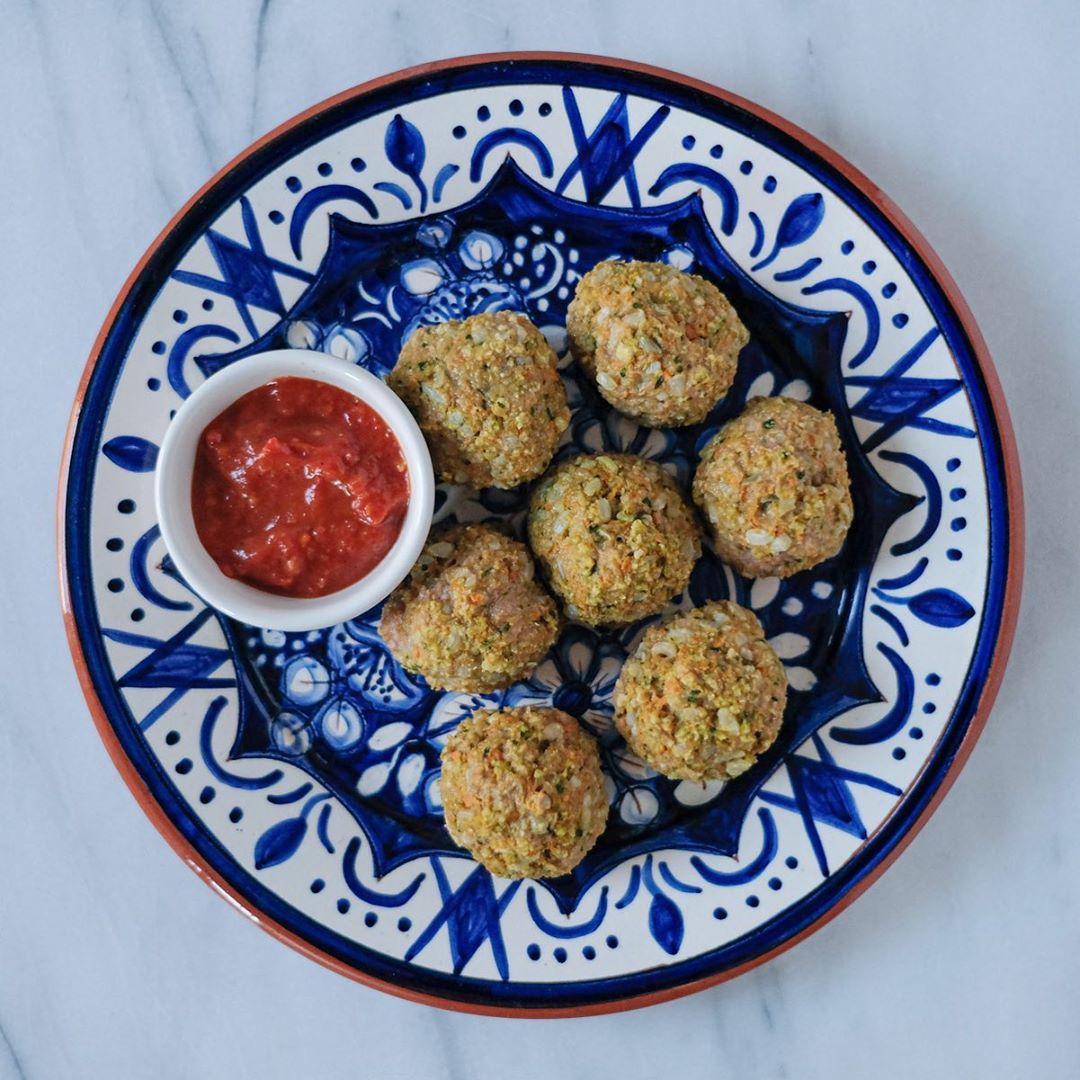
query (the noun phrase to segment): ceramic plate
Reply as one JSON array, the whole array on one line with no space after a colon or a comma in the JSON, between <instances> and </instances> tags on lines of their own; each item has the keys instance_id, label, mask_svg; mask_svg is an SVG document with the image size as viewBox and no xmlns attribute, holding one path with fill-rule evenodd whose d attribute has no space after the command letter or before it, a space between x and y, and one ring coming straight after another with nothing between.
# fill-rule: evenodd
<instances>
[{"instance_id":1,"label":"ceramic plate","mask_svg":"<svg viewBox=\"0 0 1080 1080\"><path fill-rule=\"evenodd\" d=\"M895 855L943 794L979 734L1005 662L1019 591L1019 476L1006 414L983 343L953 284L923 240L873 186L823 145L753 105L677 75L591 57L525 55L457 60L404 72L345 93L280 128L228 166L170 224L128 280L96 344L77 403L63 488L63 579L72 649L103 739L140 802L181 855L263 926L334 969L404 996L476 1011L555 1014L600 1011L661 1000L736 974L804 936L854 897ZM582 272L612 255L664 260L717 281L752 332L733 389L703 425L675 432L640 428L609 410L568 359L561 368L575 414L562 453L608 448L644 454L687 483L700 445L753 395L784 393L835 411L851 469L856 523L839 557L787 580L743 580L706 552L677 608L728 596L755 610L787 668L791 691L781 738L752 771L725 785L666 781L628 751L611 724L612 683L641 626L607 634L571 625L530 679L492 697L435 692L395 664L378 635L379 611L315 633L292 634L230 622L185 588L161 543L151 496L156 453L174 410L204 377L259 350L286 346L321 349L385 375L415 326L501 307L525 310L563 354L565 307ZM439 751L456 723L482 705L551 703L577 716L600 742L612 809L606 834L571 877L539 882L495 879L450 841L440 812ZM440 488L437 521L502 518L519 529L526 493Z\"/></svg>"}]
</instances>

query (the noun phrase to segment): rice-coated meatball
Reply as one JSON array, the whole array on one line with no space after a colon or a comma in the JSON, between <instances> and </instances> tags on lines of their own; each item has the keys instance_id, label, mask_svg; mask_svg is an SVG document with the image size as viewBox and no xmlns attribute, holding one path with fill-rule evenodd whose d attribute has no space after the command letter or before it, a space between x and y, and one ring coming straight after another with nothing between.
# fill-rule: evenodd
<instances>
[{"instance_id":1,"label":"rice-coated meatball","mask_svg":"<svg viewBox=\"0 0 1080 1080\"><path fill-rule=\"evenodd\" d=\"M662 427L698 424L727 392L735 376L739 353L750 337L729 301L712 282L664 263L605 261L592 268L580 281L567 311L567 328L572 354L595 381L602 396L617 410L649 426Z\"/></svg>"},{"instance_id":2,"label":"rice-coated meatball","mask_svg":"<svg viewBox=\"0 0 1080 1080\"><path fill-rule=\"evenodd\" d=\"M775 739L781 727L788 687L784 667L764 637L761 624L753 613L730 601L717 601L673 617L649 628L621 671L614 693L615 723L633 751L665 777L698 781L734 778L749 769Z\"/></svg>"},{"instance_id":3,"label":"rice-coated meatball","mask_svg":"<svg viewBox=\"0 0 1080 1080\"><path fill-rule=\"evenodd\" d=\"M625 454L581 455L561 462L544 477L533 492L528 518L528 538L568 616L594 626L621 626L659 611L666 602L686 588L694 565L701 553L699 531L692 511L673 480L657 464Z\"/></svg>"},{"instance_id":4,"label":"rice-coated meatball","mask_svg":"<svg viewBox=\"0 0 1080 1080\"><path fill-rule=\"evenodd\" d=\"M737 571L750 577L787 576L818 564L839 552L854 516L846 459L832 414L787 397L754 398L740 415L728 423L703 448L693 484L693 496L709 523L717 553Z\"/></svg>"},{"instance_id":5,"label":"rice-coated meatball","mask_svg":"<svg viewBox=\"0 0 1080 1080\"><path fill-rule=\"evenodd\" d=\"M505 687L528 675L550 648L558 635L559 622L556 604L535 578L535 567L526 546L486 525L465 525L433 533L406 581L385 602L379 630L397 661L408 670L423 675L433 688L467 692L486 692Z\"/></svg>"},{"instance_id":6,"label":"rice-coated meatball","mask_svg":"<svg viewBox=\"0 0 1080 1080\"><path fill-rule=\"evenodd\" d=\"M596 743L571 716L558 709L525 707L479 712L462 722L451 735L443 751L440 785L446 824L454 840L493 873L508 878L554 877L570 872L590 850L606 826L608 806Z\"/></svg>"},{"instance_id":7,"label":"rice-coated meatball","mask_svg":"<svg viewBox=\"0 0 1080 1080\"><path fill-rule=\"evenodd\" d=\"M557 357L542 334L523 314L507 311L479 313L467 319L420 327L409 337L387 382L406 402L427 438L439 479L479 487L513 488L540 475L549 463L570 420L565 390L557 371Z\"/></svg>"}]
</instances>

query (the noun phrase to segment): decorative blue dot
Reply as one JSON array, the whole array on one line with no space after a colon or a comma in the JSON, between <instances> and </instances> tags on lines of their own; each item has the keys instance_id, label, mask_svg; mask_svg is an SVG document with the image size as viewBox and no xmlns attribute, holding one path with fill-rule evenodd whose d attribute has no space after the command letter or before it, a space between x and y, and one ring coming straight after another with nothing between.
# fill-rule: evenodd
<instances>
[{"instance_id":1,"label":"decorative blue dot","mask_svg":"<svg viewBox=\"0 0 1080 1080\"><path fill-rule=\"evenodd\" d=\"M467 134L467 129L461 125L457 125L452 130L452 134L455 139L464 139Z\"/></svg>"},{"instance_id":2,"label":"decorative blue dot","mask_svg":"<svg viewBox=\"0 0 1080 1080\"><path fill-rule=\"evenodd\" d=\"M567 953L564 947L556 947L553 951L553 955L556 961L561 964L566 962L567 957Z\"/></svg>"},{"instance_id":3,"label":"decorative blue dot","mask_svg":"<svg viewBox=\"0 0 1080 1080\"><path fill-rule=\"evenodd\" d=\"M758 907L760 903L759 898L755 895L751 895L746 898L746 903L748 907L754 908Z\"/></svg>"},{"instance_id":4,"label":"decorative blue dot","mask_svg":"<svg viewBox=\"0 0 1080 1080\"><path fill-rule=\"evenodd\" d=\"M122 550L124 546L124 541L118 537L112 537L106 543L106 547L109 552L118 552Z\"/></svg>"},{"instance_id":5,"label":"decorative blue dot","mask_svg":"<svg viewBox=\"0 0 1080 1080\"><path fill-rule=\"evenodd\" d=\"M854 249L855 245L853 241L849 239L844 241L841 245L840 249L842 254L850 254Z\"/></svg>"},{"instance_id":6,"label":"decorative blue dot","mask_svg":"<svg viewBox=\"0 0 1080 1080\"><path fill-rule=\"evenodd\" d=\"M182 325L188 321L188 313L182 309L177 309L172 313L172 317L175 322Z\"/></svg>"},{"instance_id":7,"label":"decorative blue dot","mask_svg":"<svg viewBox=\"0 0 1080 1080\"><path fill-rule=\"evenodd\" d=\"M790 869L794 869L798 867L798 859L794 856L788 856L785 860L785 865Z\"/></svg>"},{"instance_id":8,"label":"decorative blue dot","mask_svg":"<svg viewBox=\"0 0 1080 1080\"><path fill-rule=\"evenodd\" d=\"M169 413L169 419L171 420L175 417L176 413L176 409L172 409Z\"/></svg>"},{"instance_id":9,"label":"decorative blue dot","mask_svg":"<svg viewBox=\"0 0 1080 1080\"><path fill-rule=\"evenodd\" d=\"M215 797L215 791L213 787L208 785L203 788L199 796L200 803L204 805L209 804Z\"/></svg>"},{"instance_id":10,"label":"decorative blue dot","mask_svg":"<svg viewBox=\"0 0 1080 1080\"><path fill-rule=\"evenodd\" d=\"M902 328L909 322L909 317L903 313L898 313L892 317L892 323L897 329Z\"/></svg>"},{"instance_id":11,"label":"decorative blue dot","mask_svg":"<svg viewBox=\"0 0 1080 1080\"><path fill-rule=\"evenodd\" d=\"M336 902L337 910L342 914L346 914L350 909L350 901L346 898L341 898Z\"/></svg>"},{"instance_id":12,"label":"decorative blue dot","mask_svg":"<svg viewBox=\"0 0 1080 1080\"><path fill-rule=\"evenodd\" d=\"M134 622L141 622L145 617L145 611L141 608L137 607L130 612L130 619Z\"/></svg>"},{"instance_id":13,"label":"decorative blue dot","mask_svg":"<svg viewBox=\"0 0 1080 1080\"><path fill-rule=\"evenodd\" d=\"M538 961L541 955L541 950L539 945L535 943L532 943L527 946L526 952L529 959L533 961Z\"/></svg>"},{"instance_id":14,"label":"decorative blue dot","mask_svg":"<svg viewBox=\"0 0 1080 1080\"><path fill-rule=\"evenodd\" d=\"M478 121L485 122L490 119L490 109L486 106L481 105L478 109L476 114Z\"/></svg>"},{"instance_id":15,"label":"decorative blue dot","mask_svg":"<svg viewBox=\"0 0 1080 1080\"><path fill-rule=\"evenodd\" d=\"M518 99L513 99L509 104L509 110L512 116L519 116L523 113L524 109L522 102Z\"/></svg>"},{"instance_id":16,"label":"decorative blue dot","mask_svg":"<svg viewBox=\"0 0 1080 1080\"><path fill-rule=\"evenodd\" d=\"M722 145L718 144L714 144L709 151L710 156L715 159L718 159L722 157L724 151Z\"/></svg>"},{"instance_id":17,"label":"decorative blue dot","mask_svg":"<svg viewBox=\"0 0 1080 1080\"><path fill-rule=\"evenodd\" d=\"M940 685L941 681L941 677L939 674L932 672L926 676L925 682L926 680L927 685L934 686Z\"/></svg>"},{"instance_id":18,"label":"decorative blue dot","mask_svg":"<svg viewBox=\"0 0 1080 1080\"><path fill-rule=\"evenodd\" d=\"M925 714L932 714L936 712L936 704L928 702L923 705L922 710Z\"/></svg>"},{"instance_id":19,"label":"decorative blue dot","mask_svg":"<svg viewBox=\"0 0 1080 1080\"><path fill-rule=\"evenodd\" d=\"M147 386L150 391L156 391L160 389L161 384L159 379L155 377L152 377L147 380Z\"/></svg>"},{"instance_id":20,"label":"decorative blue dot","mask_svg":"<svg viewBox=\"0 0 1080 1080\"><path fill-rule=\"evenodd\" d=\"M868 260L862 264L862 272L867 275L873 274L877 267L877 263L872 260Z\"/></svg>"},{"instance_id":21,"label":"decorative blue dot","mask_svg":"<svg viewBox=\"0 0 1080 1080\"><path fill-rule=\"evenodd\" d=\"M364 921L365 925L369 928L374 927L378 921L378 917L376 913L370 911L365 914Z\"/></svg>"},{"instance_id":22,"label":"decorative blue dot","mask_svg":"<svg viewBox=\"0 0 1080 1080\"><path fill-rule=\"evenodd\" d=\"M903 760L906 756L906 750L900 747L897 747L892 750L892 757L898 761Z\"/></svg>"},{"instance_id":23,"label":"decorative blue dot","mask_svg":"<svg viewBox=\"0 0 1080 1080\"><path fill-rule=\"evenodd\" d=\"M914 726L909 731L909 736L914 740L920 740L923 736L923 731L919 726Z\"/></svg>"},{"instance_id":24,"label":"decorative blue dot","mask_svg":"<svg viewBox=\"0 0 1080 1080\"><path fill-rule=\"evenodd\" d=\"M170 730L165 737L166 744L170 746L177 744L180 740L181 737L178 731L174 730Z\"/></svg>"},{"instance_id":25,"label":"decorative blue dot","mask_svg":"<svg viewBox=\"0 0 1080 1080\"><path fill-rule=\"evenodd\" d=\"M107 586L108 590L113 593L120 593L124 588L124 583L122 579L114 578L108 581Z\"/></svg>"},{"instance_id":26,"label":"decorative blue dot","mask_svg":"<svg viewBox=\"0 0 1080 1080\"><path fill-rule=\"evenodd\" d=\"M589 961L594 960L596 956L596 951L592 946L588 945L583 947L582 954L585 959Z\"/></svg>"},{"instance_id":27,"label":"decorative blue dot","mask_svg":"<svg viewBox=\"0 0 1080 1080\"><path fill-rule=\"evenodd\" d=\"M407 932L411 929L412 923L410 918L402 916L397 923L397 927L400 932Z\"/></svg>"},{"instance_id":28,"label":"decorative blue dot","mask_svg":"<svg viewBox=\"0 0 1080 1080\"><path fill-rule=\"evenodd\" d=\"M165 353L167 347L165 342L158 340L153 343L150 350L155 354L160 355Z\"/></svg>"},{"instance_id":29,"label":"decorative blue dot","mask_svg":"<svg viewBox=\"0 0 1080 1080\"><path fill-rule=\"evenodd\" d=\"M209 311L213 310L214 306L214 300L210 298L204 298L201 304L202 309L205 311Z\"/></svg>"},{"instance_id":30,"label":"decorative blue dot","mask_svg":"<svg viewBox=\"0 0 1080 1080\"><path fill-rule=\"evenodd\" d=\"M302 189L303 184L297 176L290 176L286 178L285 183L288 190L295 193Z\"/></svg>"},{"instance_id":31,"label":"decorative blue dot","mask_svg":"<svg viewBox=\"0 0 1080 1080\"><path fill-rule=\"evenodd\" d=\"M326 177L332 174L333 168L331 164L327 162L320 162L317 167L317 171L321 176Z\"/></svg>"},{"instance_id":32,"label":"decorative blue dot","mask_svg":"<svg viewBox=\"0 0 1080 1080\"><path fill-rule=\"evenodd\" d=\"M243 817L243 813L242 809L238 807L235 807L230 810L229 819L231 823L236 824L240 822Z\"/></svg>"},{"instance_id":33,"label":"decorative blue dot","mask_svg":"<svg viewBox=\"0 0 1080 1080\"><path fill-rule=\"evenodd\" d=\"M946 462L946 467L949 472L954 472L961 466L961 459L957 458L951 458Z\"/></svg>"},{"instance_id":34,"label":"decorative blue dot","mask_svg":"<svg viewBox=\"0 0 1080 1080\"><path fill-rule=\"evenodd\" d=\"M361 157L355 157L350 160L350 165L353 170L358 173L363 171L367 168L366 163Z\"/></svg>"},{"instance_id":35,"label":"decorative blue dot","mask_svg":"<svg viewBox=\"0 0 1080 1080\"><path fill-rule=\"evenodd\" d=\"M608 948L613 950L617 948L619 944L619 939L614 935L608 935L605 940L605 942Z\"/></svg>"},{"instance_id":36,"label":"decorative blue dot","mask_svg":"<svg viewBox=\"0 0 1080 1080\"><path fill-rule=\"evenodd\" d=\"M947 558L951 561L959 561L962 557L962 553L959 549L951 548L946 551Z\"/></svg>"},{"instance_id":37,"label":"decorative blue dot","mask_svg":"<svg viewBox=\"0 0 1080 1080\"><path fill-rule=\"evenodd\" d=\"M309 887L312 894L317 894L323 890L325 886L325 881L320 878L316 878L311 883Z\"/></svg>"},{"instance_id":38,"label":"decorative blue dot","mask_svg":"<svg viewBox=\"0 0 1080 1080\"><path fill-rule=\"evenodd\" d=\"M681 140L683 148L689 151L696 145L696 138L692 135L686 135Z\"/></svg>"},{"instance_id":39,"label":"decorative blue dot","mask_svg":"<svg viewBox=\"0 0 1080 1080\"><path fill-rule=\"evenodd\" d=\"M951 530L955 532L963 531L967 527L967 522L965 518L961 516L951 520L950 525Z\"/></svg>"},{"instance_id":40,"label":"decorative blue dot","mask_svg":"<svg viewBox=\"0 0 1080 1080\"><path fill-rule=\"evenodd\" d=\"M551 103L544 102L538 107L538 112L541 117L545 117L551 114L552 108Z\"/></svg>"},{"instance_id":41,"label":"decorative blue dot","mask_svg":"<svg viewBox=\"0 0 1080 1080\"><path fill-rule=\"evenodd\" d=\"M782 880L776 877L769 878L768 887L774 891L779 891L782 887Z\"/></svg>"},{"instance_id":42,"label":"decorative blue dot","mask_svg":"<svg viewBox=\"0 0 1080 1080\"><path fill-rule=\"evenodd\" d=\"M771 194L777 189L777 181L775 177L770 175L765 178L762 186L764 191Z\"/></svg>"},{"instance_id":43,"label":"decorative blue dot","mask_svg":"<svg viewBox=\"0 0 1080 1080\"><path fill-rule=\"evenodd\" d=\"M750 160L745 160L739 165L740 172L744 175L749 175L753 169L753 164Z\"/></svg>"},{"instance_id":44,"label":"decorative blue dot","mask_svg":"<svg viewBox=\"0 0 1080 1080\"><path fill-rule=\"evenodd\" d=\"M723 920L727 918L728 914L726 910L722 907L718 907L713 910L713 917L718 920Z\"/></svg>"},{"instance_id":45,"label":"decorative blue dot","mask_svg":"<svg viewBox=\"0 0 1080 1080\"><path fill-rule=\"evenodd\" d=\"M275 209L270 211L268 215L269 220L274 224L280 224L284 222L285 218L284 214L280 211Z\"/></svg>"},{"instance_id":46,"label":"decorative blue dot","mask_svg":"<svg viewBox=\"0 0 1080 1080\"><path fill-rule=\"evenodd\" d=\"M886 298L890 298L897 292L897 286L895 282L889 282L881 289L882 296Z\"/></svg>"},{"instance_id":47,"label":"decorative blue dot","mask_svg":"<svg viewBox=\"0 0 1080 1080\"><path fill-rule=\"evenodd\" d=\"M122 514L130 514L134 512L136 508L136 502L128 497L119 501L117 505L118 511Z\"/></svg>"},{"instance_id":48,"label":"decorative blue dot","mask_svg":"<svg viewBox=\"0 0 1080 1080\"><path fill-rule=\"evenodd\" d=\"M950 489L949 495L950 501L957 502L963 500L966 496L967 493L965 488L960 487Z\"/></svg>"},{"instance_id":49,"label":"decorative blue dot","mask_svg":"<svg viewBox=\"0 0 1080 1080\"><path fill-rule=\"evenodd\" d=\"M175 771L181 775L185 775L190 772L193 767L193 762L188 758L182 758L175 766Z\"/></svg>"}]
</instances>

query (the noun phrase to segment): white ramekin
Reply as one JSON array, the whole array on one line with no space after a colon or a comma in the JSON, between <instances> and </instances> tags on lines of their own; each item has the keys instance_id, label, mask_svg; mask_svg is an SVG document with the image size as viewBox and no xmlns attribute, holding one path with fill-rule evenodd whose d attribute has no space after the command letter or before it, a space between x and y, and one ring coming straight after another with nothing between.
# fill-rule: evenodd
<instances>
[{"instance_id":1,"label":"white ramekin","mask_svg":"<svg viewBox=\"0 0 1080 1080\"><path fill-rule=\"evenodd\" d=\"M431 525L434 503L434 477L430 456L422 433L402 401L380 379L352 363L310 350L284 349L250 355L217 372L196 389L179 408L168 429L158 457L155 480L156 507L163 540L181 576L206 602L233 618L259 628L300 631L326 627L357 616L377 605L404 579L420 553ZM318 598L296 598L271 594L223 574L198 538L193 519L191 496L193 468L199 438L207 425L241 396L275 379L290 376L304 377L329 384L351 393L375 410L397 437L406 463L410 484L410 500L398 539L383 560L367 575L344 589Z\"/></svg>"}]
</instances>

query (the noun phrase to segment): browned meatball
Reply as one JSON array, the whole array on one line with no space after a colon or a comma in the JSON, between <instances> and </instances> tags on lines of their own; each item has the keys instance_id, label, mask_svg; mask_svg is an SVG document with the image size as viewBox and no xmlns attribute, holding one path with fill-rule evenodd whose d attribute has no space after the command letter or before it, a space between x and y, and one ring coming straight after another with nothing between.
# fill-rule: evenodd
<instances>
[{"instance_id":1,"label":"browned meatball","mask_svg":"<svg viewBox=\"0 0 1080 1080\"><path fill-rule=\"evenodd\" d=\"M755 614L729 601L718 601L676 616L650 627L620 673L614 696L616 725L636 754L667 777L697 781L732 778L747 770L774 741L780 729L786 701L787 685L785 669L766 639Z\"/></svg>"},{"instance_id":2,"label":"browned meatball","mask_svg":"<svg viewBox=\"0 0 1080 1080\"><path fill-rule=\"evenodd\" d=\"M651 427L682 426L700 422L727 392L735 376L739 353L750 336L726 297L712 282L664 263L605 261L594 267L580 280L567 312L567 333L574 357L596 381L600 393L617 410Z\"/></svg>"},{"instance_id":3,"label":"browned meatball","mask_svg":"<svg viewBox=\"0 0 1080 1080\"><path fill-rule=\"evenodd\" d=\"M442 754L441 793L447 827L455 840L493 873L510 878L554 877L570 872L589 851L605 828L608 806L596 743L570 715L557 709L524 707L480 712L462 722L449 739Z\"/></svg>"},{"instance_id":4,"label":"browned meatball","mask_svg":"<svg viewBox=\"0 0 1080 1080\"><path fill-rule=\"evenodd\" d=\"M528 675L555 642L559 626L556 604L535 579L534 564L526 547L487 525L466 525L434 533L408 578L386 601L379 630L396 659L408 670L422 674L433 688L467 692L486 692L505 687Z\"/></svg>"},{"instance_id":5,"label":"browned meatball","mask_svg":"<svg viewBox=\"0 0 1080 1080\"><path fill-rule=\"evenodd\" d=\"M717 554L741 573L750 577L789 576L837 554L854 517L846 460L833 415L787 397L753 398L742 414L723 427L703 449L693 484L693 496L709 521Z\"/></svg>"},{"instance_id":6,"label":"browned meatball","mask_svg":"<svg viewBox=\"0 0 1080 1080\"><path fill-rule=\"evenodd\" d=\"M404 345L388 383L413 412L428 441L440 480L482 487L512 488L541 474L548 465L570 420L565 389L556 370L557 358L541 332L522 314L499 310L417 329Z\"/></svg>"}]
</instances>

